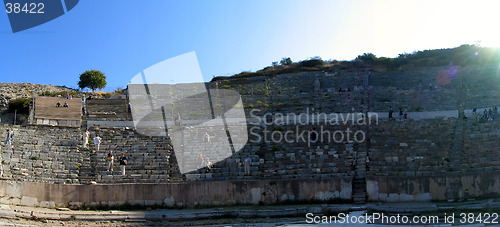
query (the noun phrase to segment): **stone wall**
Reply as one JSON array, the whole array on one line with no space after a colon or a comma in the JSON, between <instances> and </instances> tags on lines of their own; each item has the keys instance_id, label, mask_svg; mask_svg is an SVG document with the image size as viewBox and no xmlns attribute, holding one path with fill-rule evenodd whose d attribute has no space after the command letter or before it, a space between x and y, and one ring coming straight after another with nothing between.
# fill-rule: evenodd
<instances>
[{"instance_id":1,"label":"stone wall","mask_svg":"<svg viewBox=\"0 0 500 227\"><path fill-rule=\"evenodd\" d=\"M95 185L67 184L55 184L15 181L0 181L0 202L4 204L47 207L69 207L73 208L92 207L109 207L129 205L167 207L172 208L207 206L246 205L247 204L276 204L285 202L342 201L350 200L352 195L352 179L348 178L337 177L328 179L242 181L224 181L194 182L159 184L99 184ZM367 193L369 201L398 202L444 200L462 200L486 197L500 197L500 175L487 173L475 173L455 175L457 174L435 176L417 177L383 176L371 177L367 178Z\"/></svg>"},{"instance_id":2,"label":"stone wall","mask_svg":"<svg viewBox=\"0 0 500 227\"><path fill-rule=\"evenodd\" d=\"M263 180L259 181L224 181L157 184L119 184L77 185L55 184L14 181L0 181L0 203L17 205L49 207L69 207L74 208L130 205L151 206L174 208L205 206L251 205L266 204L274 204L282 202L340 201L351 199L351 178L332 178L330 179L319 179L276 181Z\"/></svg>"},{"instance_id":3,"label":"stone wall","mask_svg":"<svg viewBox=\"0 0 500 227\"><path fill-rule=\"evenodd\" d=\"M420 201L443 200L454 201L461 201L469 199L500 197L500 175L497 170L496 172L482 173L454 174L447 173L434 176L417 177L395 176L376 176L367 178L367 190L368 200L372 201L395 202Z\"/></svg>"},{"instance_id":4,"label":"stone wall","mask_svg":"<svg viewBox=\"0 0 500 227\"><path fill-rule=\"evenodd\" d=\"M498 120L480 123L470 119L462 121L455 118L418 121L391 121L372 127L370 131L370 142L369 155L370 161L368 174L378 176L427 176L450 173L493 172L500 170L500 163L497 159L500 149L500 128Z\"/></svg>"},{"instance_id":5,"label":"stone wall","mask_svg":"<svg viewBox=\"0 0 500 227\"><path fill-rule=\"evenodd\" d=\"M7 146L2 146L1 154L2 160L3 178L25 181L65 183L79 183L79 168L85 161L85 155L80 152L78 145L81 142L79 129L61 128L45 126L13 127L7 127L0 124L0 136L4 142L6 129L11 129L14 134L13 139L13 149Z\"/></svg>"}]
</instances>

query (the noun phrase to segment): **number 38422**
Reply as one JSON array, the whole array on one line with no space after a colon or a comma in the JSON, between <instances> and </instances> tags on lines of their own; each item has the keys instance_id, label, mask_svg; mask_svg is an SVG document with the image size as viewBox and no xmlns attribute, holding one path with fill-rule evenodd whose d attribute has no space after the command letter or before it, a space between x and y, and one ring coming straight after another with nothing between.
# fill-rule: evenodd
<instances>
[{"instance_id":1,"label":"number 38422","mask_svg":"<svg viewBox=\"0 0 500 227\"><path fill-rule=\"evenodd\" d=\"M6 11L8 14L13 13L17 14L21 13L32 14L43 14L44 12L44 3L22 3L24 4L18 3L6 3Z\"/></svg>"}]
</instances>

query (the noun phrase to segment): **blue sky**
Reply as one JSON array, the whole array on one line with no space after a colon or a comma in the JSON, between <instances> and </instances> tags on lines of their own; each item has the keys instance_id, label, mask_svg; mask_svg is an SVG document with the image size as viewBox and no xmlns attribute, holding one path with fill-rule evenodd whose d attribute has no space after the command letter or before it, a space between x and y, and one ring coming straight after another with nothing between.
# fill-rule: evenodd
<instances>
[{"instance_id":1,"label":"blue sky","mask_svg":"<svg viewBox=\"0 0 500 227\"><path fill-rule=\"evenodd\" d=\"M0 82L24 82L63 85L76 88L79 74L89 69L103 70L108 79L108 86L105 91L126 86L132 77L143 70L159 62L195 50L204 79L208 81L214 76L225 76L245 71L256 71L284 57L290 57L293 61L304 60L318 55L323 59L351 60L361 53L371 52L379 56L393 57L400 53L428 49L456 47L462 44L473 44L479 41L482 46L500 46L500 30L497 26L500 4L495 1L444 1L324 0L184 0L180 1L160 0L102 0L98 1L82 0L75 8L59 18L34 28L12 34L6 12L0 9Z\"/></svg>"}]
</instances>

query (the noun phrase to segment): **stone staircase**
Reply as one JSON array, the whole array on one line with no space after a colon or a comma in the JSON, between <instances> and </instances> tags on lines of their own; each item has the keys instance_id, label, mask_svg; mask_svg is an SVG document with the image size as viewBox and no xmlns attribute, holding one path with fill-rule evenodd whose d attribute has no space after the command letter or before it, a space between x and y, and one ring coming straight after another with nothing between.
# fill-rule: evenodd
<instances>
[{"instance_id":1,"label":"stone staircase","mask_svg":"<svg viewBox=\"0 0 500 227\"><path fill-rule=\"evenodd\" d=\"M86 108L87 114L86 121L127 121L131 120L131 114L127 111L128 107L128 103L126 99L93 99L89 100L86 100Z\"/></svg>"},{"instance_id":2,"label":"stone staircase","mask_svg":"<svg viewBox=\"0 0 500 227\"><path fill-rule=\"evenodd\" d=\"M95 181L101 183L154 183L174 181L182 180L182 177L178 171L178 167L171 160L175 158L170 142L167 138L157 137L149 137L141 135L129 129L118 129L90 128L91 135L99 134L103 140L99 152L88 153L84 159L89 165L82 165L80 176L81 183L87 183L91 181ZM120 172L119 162L119 158L122 151L128 159L128 163L126 167L126 175L122 176ZM112 150L115 157L113 168L114 171L107 171L107 153Z\"/></svg>"},{"instance_id":3,"label":"stone staircase","mask_svg":"<svg viewBox=\"0 0 500 227\"><path fill-rule=\"evenodd\" d=\"M466 103L467 95L467 87L463 78L463 77L460 78L461 82L457 84L457 108L459 113L458 117L455 121L453 136L453 141L451 145L450 150L448 158L451 162L448 162L450 170L455 171L460 171L461 161L464 157L463 158L464 152L464 141L465 131L464 127L466 119L464 113L464 104Z\"/></svg>"},{"instance_id":4,"label":"stone staircase","mask_svg":"<svg viewBox=\"0 0 500 227\"><path fill-rule=\"evenodd\" d=\"M318 143L316 147L311 147L306 143L284 143L278 144L270 143L251 143L246 145L243 150L219 162L215 163L210 169L206 167L196 171L186 174L187 179L194 180L204 179L223 180L260 179L260 178L271 179L292 179L321 178L341 175L348 176L352 176L354 153L352 147L348 149L342 144L336 144ZM196 136L188 138L198 138L199 141L189 140L186 144L186 150L198 150L205 156L213 155L210 160L217 160L216 156L221 154L206 151L203 149L214 150L220 149L227 141L219 141L215 135L212 139L210 143L200 141L203 133L190 131L186 134L195 134ZM193 166L200 165L197 161L197 154L184 154L184 158L188 157L184 164ZM243 163L246 155L252 160L251 169L251 176L245 176L244 172ZM220 138L226 139L222 131ZM225 151L230 154L229 150Z\"/></svg>"},{"instance_id":5,"label":"stone staircase","mask_svg":"<svg viewBox=\"0 0 500 227\"><path fill-rule=\"evenodd\" d=\"M366 170L368 162L368 154L370 141L369 140L370 124L362 125L362 129L367 139L364 143L359 144L358 152L357 153L356 158L355 173L353 181L353 201L360 204L365 203L367 195L366 192ZM369 107L369 98L370 96L369 91L370 71L363 77L363 97L361 105L363 109L363 113L368 117Z\"/></svg>"}]
</instances>

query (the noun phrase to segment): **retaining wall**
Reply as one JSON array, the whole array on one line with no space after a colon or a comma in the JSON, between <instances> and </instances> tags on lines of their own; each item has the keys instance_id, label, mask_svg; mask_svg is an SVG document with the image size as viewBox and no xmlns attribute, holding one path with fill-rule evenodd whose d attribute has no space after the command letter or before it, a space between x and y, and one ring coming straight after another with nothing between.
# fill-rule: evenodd
<instances>
[{"instance_id":1,"label":"retaining wall","mask_svg":"<svg viewBox=\"0 0 500 227\"><path fill-rule=\"evenodd\" d=\"M84 206L94 207L99 206L118 206L122 205L159 206L172 208L206 206L245 205L272 204L283 202L301 202L340 200L350 200L352 191L352 178L333 178L331 179L319 179L276 181L263 180L259 181L229 181L151 184L100 184L96 185L56 184L12 181L0 181L0 203L16 205L51 207L67 207L78 208Z\"/></svg>"},{"instance_id":2,"label":"retaining wall","mask_svg":"<svg viewBox=\"0 0 500 227\"><path fill-rule=\"evenodd\" d=\"M460 174L450 174L434 176L416 177L388 176L375 176L367 177L367 193L369 201L398 202L417 201L446 200L455 200L457 201L469 199L500 197L500 172L490 172L488 173Z\"/></svg>"}]
</instances>

